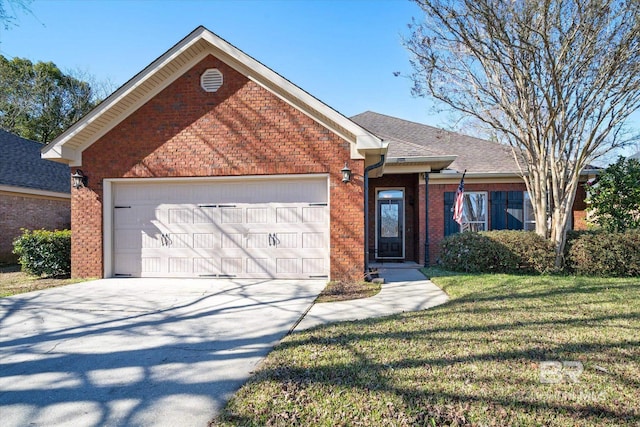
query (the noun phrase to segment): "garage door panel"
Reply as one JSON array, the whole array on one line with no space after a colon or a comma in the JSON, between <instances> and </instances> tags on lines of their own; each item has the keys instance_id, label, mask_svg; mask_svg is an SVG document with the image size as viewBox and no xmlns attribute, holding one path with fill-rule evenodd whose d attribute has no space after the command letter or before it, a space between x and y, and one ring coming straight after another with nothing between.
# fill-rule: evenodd
<instances>
[{"instance_id":1,"label":"garage door panel","mask_svg":"<svg viewBox=\"0 0 640 427\"><path fill-rule=\"evenodd\" d=\"M193 210L194 224L212 224L218 222L216 213L218 212L217 207L212 207L198 207Z\"/></svg>"},{"instance_id":2,"label":"garage door panel","mask_svg":"<svg viewBox=\"0 0 640 427\"><path fill-rule=\"evenodd\" d=\"M279 275L288 275L292 274L294 275L300 273L300 258L276 258L276 273Z\"/></svg>"},{"instance_id":3,"label":"garage door panel","mask_svg":"<svg viewBox=\"0 0 640 427\"><path fill-rule=\"evenodd\" d=\"M302 273L311 276L318 276L323 275L326 270L326 263L324 258L302 258Z\"/></svg>"},{"instance_id":4,"label":"garage door panel","mask_svg":"<svg viewBox=\"0 0 640 427\"><path fill-rule=\"evenodd\" d=\"M329 268L329 230L326 179L322 178L302 184L291 180L278 179L247 183L238 182L219 184L213 182L187 185L182 183L114 185L114 206L124 204L131 207L124 214L114 208L114 274L126 271L133 275L164 277L187 277L212 276L302 278L327 276ZM130 189L137 186L146 190Z\"/></svg>"},{"instance_id":5,"label":"garage door panel","mask_svg":"<svg viewBox=\"0 0 640 427\"><path fill-rule=\"evenodd\" d=\"M246 247L248 249L261 249L269 247L269 234L265 232L253 233L255 232L251 232L247 234Z\"/></svg>"},{"instance_id":6,"label":"garage door panel","mask_svg":"<svg viewBox=\"0 0 640 427\"><path fill-rule=\"evenodd\" d=\"M243 257L223 257L221 260L221 274L226 275L238 275L242 274L243 270L242 266L243 262Z\"/></svg>"},{"instance_id":7,"label":"garage door panel","mask_svg":"<svg viewBox=\"0 0 640 427\"><path fill-rule=\"evenodd\" d=\"M168 220L167 222L169 225L174 224L193 224L193 213L192 208L167 208L168 216Z\"/></svg>"},{"instance_id":8,"label":"garage door panel","mask_svg":"<svg viewBox=\"0 0 640 427\"><path fill-rule=\"evenodd\" d=\"M221 246L216 244L220 239L220 233L193 233L193 249L213 249Z\"/></svg>"},{"instance_id":9,"label":"garage door panel","mask_svg":"<svg viewBox=\"0 0 640 427\"><path fill-rule=\"evenodd\" d=\"M195 257L193 260L193 270L194 274L199 276L216 275L221 273L219 263L219 259L216 257Z\"/></svg>"},{"instance_id":10,"label":"garage door panel","mask_svg":"<svg viewBox=\"0 0 640 427\"><path fill-rule=\"evenodd\" d=\"M246 273L253 275L269 275L269 272L273 271L272 265L272 260L265 258L247 258L247 264Z\"/></svg>"},{"instance_id":11,"label":"garage door panel","mask_svg":"<svg viewBox=\"0 0 640 427\"><path fill-rule=\"evenodd\" d=\"M327 210L326 206L315 206L311 207L302 207L302 223L314 223L318 224L322 223L326 223L327 219Z\"/></svg>"}]
</instances>

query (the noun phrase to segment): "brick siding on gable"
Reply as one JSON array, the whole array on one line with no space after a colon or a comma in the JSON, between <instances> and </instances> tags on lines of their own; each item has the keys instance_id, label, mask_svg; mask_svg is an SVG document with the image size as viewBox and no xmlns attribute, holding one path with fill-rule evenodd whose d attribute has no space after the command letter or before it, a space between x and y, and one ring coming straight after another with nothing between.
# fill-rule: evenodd
<instances>
[{"instance_id":1,"label":"brick siding on gable","mask_svg":"<svg viewBox=\"0 0 640 427\"><path fill-rule=\"evenodd\" d=\"M70 225L70 201L66 199L58 199L26 195L20 195L16 193L0 193L0 261L11 262L16 261L16 256L12 253L14 240L22 234L21 228L54 230L68 229Z\"/></svg>"},{"instance_id":2,"label":"brick siding on gable","mask_svg":"<svg viewBox=\"0 0 640 427\"><path fill-rule=\"evenodd\" d=\"M104 178L137 177L193 177L324 173L330 174L331 238L331 276L335 279L360 276L363 270L363 160L350 160L350 144L265 89L212 56L208 56L83 152L82 170L89 178L89 189L73 190L72 217L73 226L72 267L73 275L78 277L103 276L102 245L102 183ZM216 93L206 93L200 86L200 76L207 68L218 68L224 76L224 84ZM341 170L347 161L354 177L348 185L341 182Z\"/></svg>"}]
</instances>

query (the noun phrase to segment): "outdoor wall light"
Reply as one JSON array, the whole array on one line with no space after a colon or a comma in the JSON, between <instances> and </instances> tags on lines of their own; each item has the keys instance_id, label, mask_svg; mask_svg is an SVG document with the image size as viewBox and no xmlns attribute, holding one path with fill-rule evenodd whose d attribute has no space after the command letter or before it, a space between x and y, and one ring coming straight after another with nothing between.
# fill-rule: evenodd
<instances>
[{"instance_id":1,"label":"outdoor wall light","mask_svg":"<svg viewBox=\"0 0 640 427\"><path fill-rule=\"evenodd\" d=\"M342 182L346 183L351 181L351 169L349 168L347 163L345 161L345 165L343 169L341 169L342 175Z\"/></svg>"},{"instance_id":2,"label":"outdoor wall light","mask_svg":"<svg viewBox=\"0 0 640 427\"><path fill-rule=\"evenodd\" d=\"M76 169L75 173L71 175L72 180L72 184L74 188L79 189L87 186L88 182L88 177L84 175L82 171L80 169Z\"/></svg>"}]
</instances>

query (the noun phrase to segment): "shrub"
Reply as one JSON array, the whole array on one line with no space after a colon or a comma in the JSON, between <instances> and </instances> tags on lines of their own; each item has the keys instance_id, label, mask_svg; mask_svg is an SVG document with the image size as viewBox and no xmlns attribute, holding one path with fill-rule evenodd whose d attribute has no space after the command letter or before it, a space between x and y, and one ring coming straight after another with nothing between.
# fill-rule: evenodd
<instances>
[{"instance_id":1,"label":"shrub","mask_svg":"<svg viewBox=\"0 0 640 427\"><path fill-rule=\"evenodd\" d=\"M482 233L474 232L465 232L451 235L442 240L441 246L440 257L443 268L453 271L472 272L493 272L498 273L516 269L517 263L516 257L504 246L492 240Z\"/></svg>"},{"instance_id":2,"label":"shrub","mask_svg":"<svg viewBox=\"0 0 640 427\"><path fill-rule=\"evenodd\" d=\"M634 230L618 233L613 233L601 230L569 232L566 255L567 269L571 272L582 275L609 277L613 276L622 277L640 276L640 230Z\"/></svg>"},{"instance_id":3,"label":"shrub","mask_svg":"<svg viewBox=\"0 0 640 427\"><path fill-rule=\"evenodd\" d=\"M18 257L23 271L33 275L42 276L61 276L70 274L71 230L66 230L58 231L36 230L31 231L22 228L23 234L13 242L14 249L13 251Z\"/></svg>"},{"instance_id":4,"label":"shrub","mask_svg":"<svg viewBox=\"0 0 640 427\"><path fill-rule=\"evenodd\" d=\"M490 239L503 245L516 257L518 266L516 271L509 271L512 273L548 273L555 271L555 251L554 246L551 241L546 239L531 231L502 230L500 231L492 231L483 233Z\"/></svg>"},{"instance_id":5,"label":"shrub","mask_svg":"<svg viewBox=\"0 0 640 427\"><path fill-rule=\"evenodd\" d=\"M548 241L532 232L518 231L491 231L489 232L470 232L460 233L449 236L442 241L441 248L441 262L443 267L449 270L468 272L503 273L543 273L553 271L554 261L554 252L553 245Z\"/></svg>"}]
</instances>

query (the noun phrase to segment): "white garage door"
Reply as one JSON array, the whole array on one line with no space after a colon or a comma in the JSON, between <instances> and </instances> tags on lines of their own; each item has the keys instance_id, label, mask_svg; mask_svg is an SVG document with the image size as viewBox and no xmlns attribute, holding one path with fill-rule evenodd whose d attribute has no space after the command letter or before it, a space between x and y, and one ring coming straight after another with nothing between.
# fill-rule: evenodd
<instances>
[{"instance_id":1,"label":"white garage door","mask_svg":"<svg viewBox=\"0 0 640 427\"><path fill-rule=\"evenodd\" d=\"M113 272L115 276L152 277L320 278L329 276L329 216L327 182L326 177L297 179L280 178L239 181L216 180L208 181L137 181L133 183L116 182L113 186Z\"/></svg>"}]
</instances>

